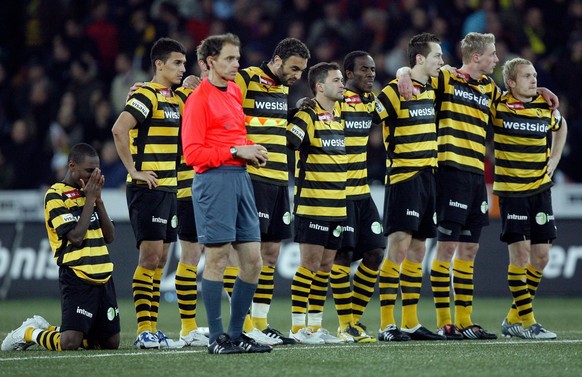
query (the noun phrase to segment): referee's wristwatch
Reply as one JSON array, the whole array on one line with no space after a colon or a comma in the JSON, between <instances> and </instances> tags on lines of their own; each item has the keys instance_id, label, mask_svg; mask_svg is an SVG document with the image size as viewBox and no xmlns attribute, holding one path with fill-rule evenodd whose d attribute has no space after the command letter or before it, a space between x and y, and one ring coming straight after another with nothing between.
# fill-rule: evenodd
<instances>
[{"instance_id":1,"label":"referee's wristwatch","mask_svg":"<svg viewBox=\"0 0 582 377\"><path fill-rule=\"evenodd\" d=\"M232 146L231 148L230 146L230 152L233 158L236 158L237 156L238 151L236 147Z\"/></svg>"}]
</instances>

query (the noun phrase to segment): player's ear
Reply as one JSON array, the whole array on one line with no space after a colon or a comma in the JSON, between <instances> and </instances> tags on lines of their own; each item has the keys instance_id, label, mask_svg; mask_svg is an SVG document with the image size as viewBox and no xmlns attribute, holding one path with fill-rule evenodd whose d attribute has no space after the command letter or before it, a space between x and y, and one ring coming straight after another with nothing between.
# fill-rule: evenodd
<instances>
[{"instance_id":1,"label":"player's ear","mask_svg":"<svg viewBox=\"0 0 582 377\"><path fill-rule=\"evenodd\" d=\"M283 62L282 58L280 56L276 55L273 58L273 62L276 67L278 67L282 66Z\"/></svg>"},{"instance_id":2,"label":"player's ear","mask_svg":"<svg viewBox=\"0 0 582 377\"><path fill-rule=\"evenodd\" d=\"M162 60L158 59L155 62L156 70L158 70L162 68L164 63L163 62Z\"/></svg>"}]
</instances>

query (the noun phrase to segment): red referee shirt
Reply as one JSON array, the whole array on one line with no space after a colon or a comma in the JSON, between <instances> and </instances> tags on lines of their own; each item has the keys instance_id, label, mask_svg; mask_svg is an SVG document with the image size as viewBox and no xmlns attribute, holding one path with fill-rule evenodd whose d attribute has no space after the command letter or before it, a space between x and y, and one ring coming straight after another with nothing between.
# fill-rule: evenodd
<instances>
[{"instance_id":1,"label":"red referee shirt","mask_svg":"<svg viewBox=\"0 0 582 377\"><path fill-rule=\"evenodd\" d=\"M246 138L245 116L242 105L242 95L239 87L233 82L229 80L226 90L222 90L211 84L206 77L202 82L192 93L186 101L182 123L182 141L184 158L186 163L194 168L197 173L202 173L207 170L224 165L235 166L246 166L246 160L237 158L233 159L229 148L234 146L254 144Z\"/></svg>"}]
</instances>

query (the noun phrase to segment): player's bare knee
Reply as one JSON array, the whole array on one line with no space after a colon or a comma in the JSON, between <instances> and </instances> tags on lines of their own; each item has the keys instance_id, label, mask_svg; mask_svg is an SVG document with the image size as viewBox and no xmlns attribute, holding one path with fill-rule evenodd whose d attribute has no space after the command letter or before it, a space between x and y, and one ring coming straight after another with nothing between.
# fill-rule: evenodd
<instances>
[{"instance_id":1,"label":"player's bare knee","mask_svg":"<svg viewBox=\"0 0 582 377\"><path fill-rule=\"evenodd\" d=\"M398 265L402 263L406 256L406 251L405 249L395 248L389 248L387 252L387 259Z\"/></svg>"},{"instance_id":2,"label":"player's bare knee","mask_svg":"<svg viewBox=\"0 0 582 377\"><path fill-rule=\"evenodd\" d=\"M279 253L278 251L275 253L270 253L266 254L262 253L262 264L268 266L274 267L276 264L278 257Z\"/></svg>"},{"instance_id":3,"label":"player's bare knee","mask_svg":"<svg viewBox=\"0 0 582 377\"><path fill-rule=\"evenodd\" d=\"M139 260L138 263L141 267L151 270L155 270L158 266L160 262L160 257L159 255L151 254L140 254Z\"/></svg>"},{"instance_id":4,"label":"player's bare knee","mask_svg":"<svg viewBox=\"0 0 582 377\"><path fill-rule=\"evenodd\" d=\"M121 335L117 334L107 339L103 340L99 342L99 347L102 349L119 349L120 343L120 336Z\"/></svg>"},{"instance_id":5,"label":"player's bare knee","mask_svg":"<svg viewBox=\"0 0 582 377\"><path fill-rule=\"evenodd\" d=\"M422 247L418 246L420 247L412 247L407 254L407 259L413 262L418 263L422 263L423 260L426 253L426 247Z\"/></svg>"},{"instance_id":6,"label":"player's bare knee","mask_svg":"<svg viewBox=\"0 0 582 377\"><path fill-rule=\"evenodd\" d=\"M471 261L473 261L476 257L477 253L479 249L478 244L470 244L472 245L467 245L463 247L458 247L457 258L464 260Z\"/></svg>"},{"instance_id":7,"label":"player's bare knee","mask_svg":"<svg viewBox=\"0 0 582 377\"><path fill-rule=\"evenodd\" d=\"M366 267L374 271L379 269L384 257L384 249L378 248L364 252L362 262Z\"/></svg>"},{"instance_id":8,"label":"player's bare knee","mask_svg":"<svg viewBox=\"0 0 582 377\"><path fill-rule=\"evenodd\" d=\"M280 251L281 241L277 242L261 242L261 255L263 260L263 264L273 266L276 264Z\"/></svg>"},{"instance_id":9,"label":"player's bare knee","mask_svg":"<svg viewBox=\"0 0 582 377\"><path fill-rule=\"evenodd\" d=\"M441 221L437 227L437 237L438 241L437 246L437 252L436 256L437 260L450 262L454 256L461 237L462 229L462 224L451 221Z\"/></svg>"},{"instance_id":10,"label":"player's bare knee","mask_svg":"<svg viewBox=\"0 0 582 377\"><path fill-rule=\"evenodd\" d=\"M539 270L543 271L549 262L549 252L544 252L546 253L532 253L529 259L530 264L535 268Z\"/></svg>"},{"instance_id":11,"label":"player's bare knee","mask_svg":"<svg viewBox=\"0 0 582 377\"><path fill-rule=\"evenodd\" d=\"M350 267L353 257L353 251L351 250L345 249L341 249L337 251L337 252L334 259L334 264Z\"/></svg>"},{"instance_id":12,"label":"player's bare knee","mask_svg":"<svg viewBox=\"0 0 582 377\"><path fill-rule=\"evenodd\" d=\"M256 275L257 279L263 266L261 255L259 253L249 253L249 255L245 255L242 258L242 255L239 255L240 267L241 274L247 276L252 277Z\"/></svg>"},{"instance_id":13,"label":"player's bare knee","mask_svg":"<svg viewBox=\"0 0 582 377\"><path fill-rule=\"evenodd\" d=\"M323 261L321 264L320 262L319 269L317 270L325 272L330 272L332 268L333 264L333 261Z\"/></svg>"},{"instance_id":14,"label":"player's bare knee","mask_svg":"<svg viewBox=\"0 0 582 377\"><path fill-rule=\"evenodd\" d=\"M307 269L312 272L316 272L320 269L321 261L319 260L306 260L301 263L301 266Z\"/></svg>"},{"instance_id":15,"label":"player's bare knee","mask_svg":"<svg viewBox=\"0 0 582 377\"><path fill-rule=\"evenodd\" d=\"M79 332L73 331L66 331L61 333L60 342L61 346L61 350L65 351L72 350L76 350L80 348L82 344L83 338L83 334Z\"/></svg>"}]
</instances>

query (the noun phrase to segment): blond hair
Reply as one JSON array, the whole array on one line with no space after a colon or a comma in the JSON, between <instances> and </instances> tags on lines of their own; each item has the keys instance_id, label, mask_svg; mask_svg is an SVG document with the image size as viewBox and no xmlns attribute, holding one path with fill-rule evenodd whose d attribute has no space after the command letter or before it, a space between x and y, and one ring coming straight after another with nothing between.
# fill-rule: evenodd
<instances>
[{"instance_id":1,"label":"blond hair","mask_svg":"<svg viewBox=\"0 0 582 377\"><path fill-rule=\"evenodd\" d=\"M462 39L461 44L461 51L463 64L468 63L471 61L472 54L476 53L480 55L484 54L486 49L489 44L495 44L495 36L490 33L484 33L470 32Z\"/></svg>"},{"instance_id":2,"label":"blond hair","mask_svg":"<svg viewBox=\"0 0 582 377\"><path fill-rule=\"evenodd\" d=\"M512 80L515 81L517 77L517 72L518 66L523 65L534 65L529 60L522 58L518 57L505 62L502 70L503 80L508 91L509 89L508 80Z\"/></svg>"}]
</instances>

